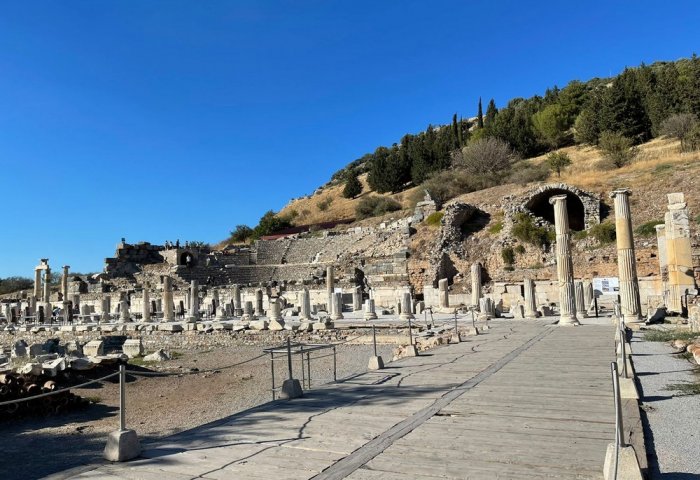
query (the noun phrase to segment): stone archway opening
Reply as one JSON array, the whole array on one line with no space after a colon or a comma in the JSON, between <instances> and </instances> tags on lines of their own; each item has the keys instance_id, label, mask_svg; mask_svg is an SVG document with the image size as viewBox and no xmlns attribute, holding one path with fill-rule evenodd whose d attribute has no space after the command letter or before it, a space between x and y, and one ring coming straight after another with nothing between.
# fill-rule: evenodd
<instances>
[{"instance_id":1,"label":"stone archway opening","mask_svg":"<svg viewBox=\"0 0 700 480\"><path fill-rule=\"evenodd\" d=\"M179 263L179 265L189 266L193 266L195 262L195 257L192 253L188 251L185 251L180 254Z\"/></svg>"},{"instance_id":2,"label":"stone archway opening","mask_svg":"<svg viewBox=\"0 0 700 480\"><path fill-rule=\"evenodd\" d=\"M530 212L536 216L544 219L554 225L554 208L549 202L549 198L559 195L566 195L567 199L567 209L570 229L576 231L583 231L586 227L586 214L584 205L580 198L575 194L567 190L558 188L552 188L536 194L524 205Z\"/></svg>"}]
</instances>

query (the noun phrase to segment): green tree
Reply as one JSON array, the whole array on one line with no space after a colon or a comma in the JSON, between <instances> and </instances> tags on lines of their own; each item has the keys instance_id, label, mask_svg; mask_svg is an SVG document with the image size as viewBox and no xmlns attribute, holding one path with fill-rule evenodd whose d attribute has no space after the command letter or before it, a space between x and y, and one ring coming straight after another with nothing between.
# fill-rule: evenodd
<instances>
[{"instance_id":1,"label":"green tree","mask_svg":"<svg viewBox=\"0 0 700 480\"><path fill-rule=\"evenodd\" d=\"M532 122L535 130L544 143L553 150L569 143L569 138L568 131L569 125L567 113L560 104L555 103L546 107L532 116Z\"/></svg>"},{"instance_id":2,"label":"green tree","mask_svg":"<svg viewBox=\"0 0 700 480\"><path fill-rule=\"evenodd\" d=\"M685 152L691 150L688 140L689 135L698 124L698 118L695 114L685 113L683 114L674 114L667 118L661 125L661 133L668 136L674 137L680 140L680 148L682 152Z\"/></svg>"},{"instance_id":3,"label":"green tree","mask_svg":"<svg viewBox=\"0 0 700 480\"><path fill-rule=\"evenodd\" d=\"M599 125L600 131L606 131L617 132L630 139L636 144L645 141L651 137L651 124L644 106L644 100L638 86L635 70L626 69L623 73L616 77L611 86L605 90L602 96L601 108L598 114L600 121Z\"/></svg>"},{"instance_id":4,"label":"green tree","mask_svg":"<svg viewBox=\"0 0 700 480\"><path fill-rule=\"evenodd\" d=\"M287 218L278 216L273 210L268 210L261 218L258 224L254 229L252 238L257 239L263 236L270 235L291 226L291 224Z\"/></svg>"},{"instance_id":5,"label":"green tree","mask_svg":"<svg viewBox=\"0 0 700 480\"><path fill-rule=\"evenodd\" d=\"M246 225L237 225L234 230L230 232L230 240L234 242L244 242L253 235L253 229Z\"/></svg>"},{"instance_id":6,"label":"green tree","mask_svg":"<svg viewBox=\"0 0 700 480\"><path fill-rule=\"evenodd\" d=\"M547 155L546 160L549 167L552 171L556 172L558 177L562 176L561 175L561 170L566 167L572 164L572 162L569 156L564 152L552 152Z\"/></svg>"},{"instance_id":7,"label":"green tree","mask_svg":"<svg viewBox=\"0 0 700 480\"><path fill-rule=\"evenodd\" d=\"M484 128L484 120L482 108L482 100L480 96L479 98L478 104L477 121L477 128L481 129Z\"/></svg>"},{"instance_id":8,"label":"green tree","mask_svg":"<svg viewBox=\"0 0 700 480\"><path fill-rule=\"evenodd\" d=\"M598 145L605 160L603 166L607 168L620 168L631 163L637 153L637 149L633 145L632 140L619 133L606 131L601 134Z\"/></svg>"},{"instance_id":9,"label":"green tree","mask_svg":"<svg viewBox=\"0 0 700 480\"><path fill-rule=\"evenodd\" d=\"M356 172L352 171L348 173L343 192L343 196L346 198L353 198L362 193L363 187L357 176Z\"/></svg>"},{"instance_id":10,"label":"green tree","mask_svg":"<svg viewBox=\"0 0 700 480\"><path fill-rule=\"evenodd\" d=\"M491 99L487 107L486 114L484 120L484 128L490 128L493 124L497 116L498 112L494 99Z\"/></svg>"},{"instance_id":11,"label":"green tree","mask_svg":"<svg viewBox=\"0 0 700 480\"><path fill-rule=\"evenodd\" d=\"M380 145L372 155L370 162L368 176L367 180L370 187L374 191L382 193L390 190L389 184L386 177L387 161L389 154L389 149Z\"/></svg>"}]
</instances>

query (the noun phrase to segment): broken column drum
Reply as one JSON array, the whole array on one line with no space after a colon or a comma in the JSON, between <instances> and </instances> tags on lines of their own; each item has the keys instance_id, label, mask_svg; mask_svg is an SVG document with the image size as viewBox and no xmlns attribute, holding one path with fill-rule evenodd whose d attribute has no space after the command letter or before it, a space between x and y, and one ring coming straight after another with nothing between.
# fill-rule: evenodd
<instances>
[{"instance_id":1,"label":"broken column drum","mask_svg":"<svg viewBox=\"0 0 700 480\"><path fill-rule=\"evenodd\" d=\"M580 318L584 318L587 316L586 312L587 310L585 300L584 285L582 281L576 281L574 285L575 285L576 304L577 314Z\"/></svg>"},{"instance_id":2,"label":"broken column drum","mask_svg":"<svg viewBox=\"0 0 700 480\"><path fill-rule=\"evenodd\" d=\"M614 201L616 229L616 238L618 257L618 265L620 300L621 312L626 323L641 322L641 306L634 245L629 199L631 192L627 189L619 189L612 192L610 196Z\"/></svg>"},{"instance_id":3,"label":"broken column drum","mask_svg":"<svg viewBox=\"0 0 700 480\"><path fill-rule=\"evenodd\" d=\"M440 279L438 282L439 306L441 308L449 308L449 298L448 283L448 279Z\"/></svg>"},{"instance_id":4,"label":"broken column drum","mask_svg":"<svg viewBox=\"0 0 700 480\"><path fill-rule=\"evenodd\" d=\"M108 296L104 296L101 300L101 321L108 322L110 319L111 301L111 297Z\"/></svg>"},{"instance_id":5,"label":"broken column drum","mask_svg":"<svg viewBox=\"0 0 700 480\"><path fill-rule=\"evenodd\" d=\"M331 320L343 319L344 317L342 313L342 293L338 292L333 294L332 299L332 309Z\"/></svg>"},{"instance_id":6,"label":"broken column drum","mask_svg":"<svg viewBox=\"0 0 700 480\"><path fill-rule=\"evenodd\" d=\"M307 320L311 318L310 294L307 288L305 288L301 291L300 306L300 320Z\"/></svg>"},{"instance_id":7,"label":"broken column drum","mask_svg":"<svg viewBox=\"0 0 700 480\"><path fill-rule=\"evenodd\" d=\"M403 320L407 320L415 318L412 312L412 300L410 292L403 292L401 299L401 313L399 318Z\"/></svg>"},{"instance_id":8,"label":"broken column drum","mask_svg":"<svg viewBox=\"0 0 700 480\"><path fill-rule=\"evenodd\" d=\"M353 290L353 311L357 311L362 310L362 294L361 289L359 286L355 286Z\"/></svg>"},{"instance_id":9,"label":"broken column drum","mask_svg":"<svg viewBox=\"0 0 700 480\"><path fill-rule=\"evenodd\" d=\"M120 322L129 322L131 321L129 309L129 304L125 296L120 302Z\"/></svg>"},{"instance_id":10,"label":"broken column drum","mask_svg":"<svg viewBox=\"0 0 700 480\"><path fill-rule=\"evenodd\" d=\"M249 320L253 319L253 302L249 301L245 301L244 304L243 312L242 317L243 320Z\"/></svg>"},{"instance_id":11,"label":"broken column drum","mask_svg":"<svg viewBox=\"0 0 700 480\"><path fill-rule=\"evenodd\" d=\"M242 307L240 285L233 285L233 304L234 310L233 314L237 317L242 315L243 312Z\"/></svg>"},{"instance_id":12,"label":"broken column drum","mask_svg":"<svg viewBox=\"0 0 700 480\"><path fill-rule=\"evenodd\" d=\"M172 287L172 280L168 275L163 278L162 306L163 312L163 322L172 322L175 320L174 315L173 294Z\"/></svg>"},{"instance_id":13,"label":"broken column drum","mask_svg":"<svg viewBox=\"0 0 700 480\"><path fill-rule=\"evenodd\" d=\"M534 280L529 278L524 280L524 288L525 310L524 314L525 318L537 318L537 313L535 291L535 287ZM482 312L483 313L489 313L487 312Z\"/></svg>"},{"instance_id":14,"label":"broken column drum","mask_svg":"<svg viewBox=\"0 0 700 480\"><path fill-rule=\"evenodd\" d=\"M364 320L370 320L377 319L377 316L375 308L375 299L367 299L364 303Z\"/></svg>"},{"instance_id":15,"label":"broken column drum","mask_svg":"<svg viewBox=\"0 0 700 480\"><path fill-rule=\"evenodd\" d=\"M479 300L482 296L481 285L481 264L477 262L471 265L471 304L477 308L479 308Z\"/></svg>"},{"instance_id":16,"label":"broken column drum","mask_svg":"<svg viewBox=\"0 0 700 480\"><path fill-rule=\"evenodd\" d=\"M263 293L261 289L257 289L255 293L256 298L255 299L255 314L259 316L263 316L264 315L263 304Z\"/></svg>"},{"instance_id":17,"label":"broken column drum","mask_svg":"<svg viewBox=\"0 0 700 480\"><path fill-rule=\"evenodd\" d=\"M579 325L576 314L573 263L571 254L570 233L568 217L566 195L558 195L550 198L549 201L554 207L555 226L556 236L556 257L560 305L560 325Z\"/></svg>"},{"instance_id":18,"label":"broken column drum","mask_svg":"<svg viewBox=\"0 0 700 480\"><path fill-rule=\"evenodd\" d=\"M279 322L281 319L281 309L280 302L278 301L273 301L275 302L270 302L269 308L269 312L268 317L270 321L274 321Z\"/></svg>"}]
</instances>

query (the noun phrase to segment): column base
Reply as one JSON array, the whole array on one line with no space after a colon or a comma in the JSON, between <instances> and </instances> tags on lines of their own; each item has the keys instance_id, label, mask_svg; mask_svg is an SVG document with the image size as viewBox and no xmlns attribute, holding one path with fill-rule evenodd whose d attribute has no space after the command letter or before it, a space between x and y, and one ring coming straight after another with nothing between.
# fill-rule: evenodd
<instances>
[{"instance_id":1,"label":"column base","mask_svg":"<svg viewBox=\"0 0 700 480\"><path fill-rule=\"evenodd\" d=\"M303 396L303 391L299 380L295 379L289 379L284 381L281 389L280 396L281 399L291 399L298 398Z\"/></svg>"},{"instance_id":2,"label":"column base","mask_svg":"<svg viewBox=\"0 0 700 480\"><path fill-rule=\"evenodd\" d=\"M580 326L580 322L578 321L576 317L568 316L561 316L559 321L559 325L574 326Z\"/></svg>"},{"instance_id":3,"label":"column base","mask_svg":"<svg viewBox=\"0 0 700 480\"><path fill-rule=\"evenodd\" d=\"M384 368L384 364L383 360L381 356L373 356L369 358L368 369L371 370L379 370Z\"/></svg>"}]
</instances>

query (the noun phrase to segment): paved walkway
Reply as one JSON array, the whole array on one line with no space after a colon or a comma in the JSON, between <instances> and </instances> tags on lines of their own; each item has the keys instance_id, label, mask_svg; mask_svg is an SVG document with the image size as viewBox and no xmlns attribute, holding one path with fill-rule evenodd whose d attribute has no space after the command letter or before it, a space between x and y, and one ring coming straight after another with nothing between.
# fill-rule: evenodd
<instances>
[{"instance_id":1,"label":"paved walkway","mask_svg":"<svg viewBox=\"0 0 700 480\"><path fill-rule=\"evenodd\" d=\"M612 396L610 392L609 363L613 358L613 327L590 325L575 328L551 326L544 321L528 322L494 321L492 329L477 337L388 365L386 370L367 373L341 383L313 390L299 400L269 403L203 427L173 436L145 450L143 459L123 464L106 465L69 477L81 479L173 479L341 479L471 478L478 479L562 478L601 479L606 446L614 437Z\"/></svg>"}]
</instances>

